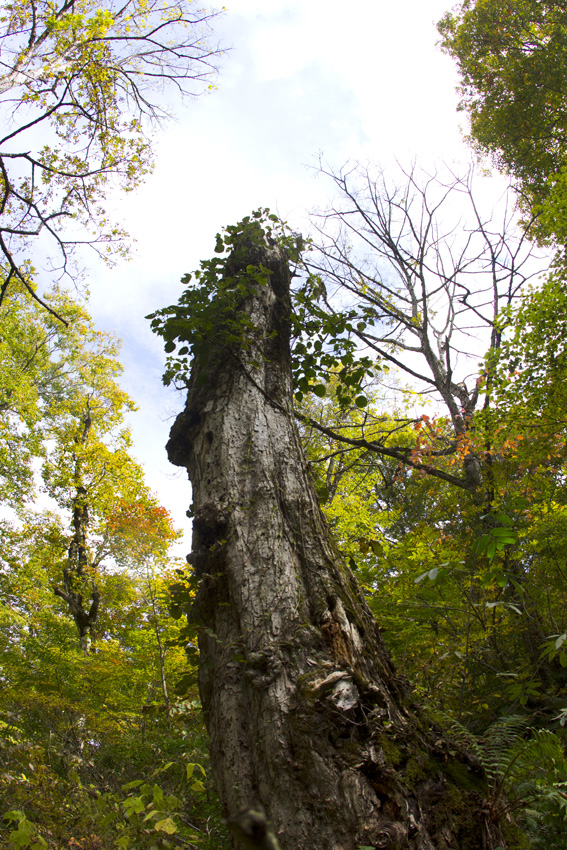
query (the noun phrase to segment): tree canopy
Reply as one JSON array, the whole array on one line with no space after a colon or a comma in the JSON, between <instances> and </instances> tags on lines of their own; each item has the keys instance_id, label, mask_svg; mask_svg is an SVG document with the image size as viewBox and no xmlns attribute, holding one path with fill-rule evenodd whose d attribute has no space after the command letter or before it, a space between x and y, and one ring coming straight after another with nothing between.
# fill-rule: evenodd
<instances>
[{"instance_id":1,"label":"tree canopy","mask_svg":"<svg viewBox=\"0 0 567 850\"><path fill-rule=\"evenodd\" d=\"M126 234L109 220L104 208L105 195L110 186L132 191L152 167L152 130L168 113L168 103L177 95L193 97L211 85L218 50L210 45L210 23L215 14L195 8L189 0L175 0L169 3L109 0L102 4L87 0L53 3L46 0L15 0L5 6L0 21L0 106L4 127L0 143L0 253L2 261L0 305L9 286L18 280L34 299L39 297L34 281L38 267L52 281L74 276L73 256L76 247L87 244L104 258L129 250Z\"/></svg>"},{"instance_id":2,"label":"tree canopy","mask_svg":"<svg viewBox=\"0 0 567 850\"><path fill-rule=\"evenodd\" d=\"M125 416L134 406L117 382L120 372L117 340L96 330L86 310L59 290L44 297L68 321L64 324L30 297L17 280L7 291L0 319L3 364L0 379L0 444L4 511L0 523L0 650L2 654L0 728L2 846L17 848L73 847L70 834L82 848L167 846L168 837L181 832L188 841L197 838L201 847L222 840L223 831L207 776L207 757L194 682L185 650L192 640L169 612L170 584L182 581L180 563L170 550L178 535L168 514L145 483L142 467L133 457ZM184 675L183 698L177 697L176 686ZM184 807L191 808L190 827L185 821Z\"/></svg>"},{"instance_id":3,"label":"tree canopy","mask_svg":"<svg viewBox=\"0 0 567 850\"><path fill-rule=\"evenodd\" d=\"M541 235L565 241L565 169L567 165L567 84L567 10L559 0L467 0L454 11L447 13L439 24L443 49L457 61L462 83L460 108L466 112L470 120L470 138L476 149L491 156L496 165L514 176L528 206L545 213Z\"/></svg>"}]
</instances>

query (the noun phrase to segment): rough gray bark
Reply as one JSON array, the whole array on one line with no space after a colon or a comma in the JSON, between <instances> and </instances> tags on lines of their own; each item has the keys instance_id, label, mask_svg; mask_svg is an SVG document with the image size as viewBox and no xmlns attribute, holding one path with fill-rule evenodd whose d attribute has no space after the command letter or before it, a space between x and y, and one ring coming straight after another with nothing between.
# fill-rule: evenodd
<instances>
[{"instance_id":1,"label":"rough gray bark","mask_svg":"<svg viewBox=\"0 0 567 850\"><path fill-rule=\"evenodd\" d=\"M484 797L485 779L479 764L433 728L412 704L406 685L396 674L378 628L353 577L335 547L314 492L292 413L289 341L289 269L284 251L275 242L249 246L239 260L239 269L260 263L271 271L267 286L258 285L240 306L252 319L256 330L250 347L218 349L208 363L194 362L186 407L174 424L168 446L170 461L188 469L194 500L193 550L189 559L200 582L191 617L200 625L200 691L209 733L213 773L227 816L245 807L264 807L283 850L354 850L360 846L420 850L476 850L506 846L499 826Z\"/></svg>"}]
</instances>

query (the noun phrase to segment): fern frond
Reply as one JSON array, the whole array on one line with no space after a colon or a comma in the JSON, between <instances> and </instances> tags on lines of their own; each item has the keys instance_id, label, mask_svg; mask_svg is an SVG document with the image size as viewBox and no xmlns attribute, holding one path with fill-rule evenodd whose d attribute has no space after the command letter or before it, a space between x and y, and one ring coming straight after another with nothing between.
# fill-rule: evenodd
<instances>
[{"instance_id":1,"label":"fern frond","mask_svg":"<svg viewBox=\"0 0 567 850\"><path fill-rule=\"evenodd\" d=\"M514 715L500 718L487 729L484 738L480 740L484 755L484 766L492 781L505 780L520 756L522 749L526 744L526 737L528 726L526 718Z\"/></svg>"},{"instance_id":2,"label":"fern frond","mask_svg":"<svg viewBox=\"0 0 567 850\"><path fill-rule=\"evenodd\" d=\"M484 752L482 747L479 743L479 739L465 726L452 716L444 712L438 711L430 712L430 716L438 723L455 742L460 744L477 758L483 767L486 768Z\"/></svg>"}]
</instances>

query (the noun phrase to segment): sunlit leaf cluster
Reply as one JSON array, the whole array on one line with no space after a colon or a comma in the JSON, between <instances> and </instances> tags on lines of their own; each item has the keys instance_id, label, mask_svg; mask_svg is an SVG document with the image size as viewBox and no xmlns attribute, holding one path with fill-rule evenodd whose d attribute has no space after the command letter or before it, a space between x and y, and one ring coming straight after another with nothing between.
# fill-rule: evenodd
<instances>
[{"instance_id":1,"label":"sunlit leaf cluster","mask_svg":"<svg viewBox=\"0 0 567 850\"><path fill-rule=\"evenodd\" d=\"M177 96L195 96L205 89L215 71L214 58L218 51L209 45L211 13L197 8L188 0L161 3L156 0L107 0L101 5L92 1L15 0L4 5L0 19L0 106L4 127L0 140L0 245L1 267L0 300L14 280L26 286L31 297L40 297L33 285L37 272L29 263L33 260L50 279L77 275L71 259L76 248L89 243L104 259L129 250L125 232L110 220L105 210L105 198L111 189L133 190L153 167L152 131L170 111Z\"/></svg>"}]
</instances>

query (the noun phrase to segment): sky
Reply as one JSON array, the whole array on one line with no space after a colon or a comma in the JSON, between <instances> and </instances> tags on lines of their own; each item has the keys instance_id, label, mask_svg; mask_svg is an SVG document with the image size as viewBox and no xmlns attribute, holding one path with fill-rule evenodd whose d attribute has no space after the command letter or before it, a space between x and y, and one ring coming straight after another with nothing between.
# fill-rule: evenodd
<instances>
[{"instance_id":1,"label":"sky","mask_svg":"<svg viewBox=\"0 0 567 850\"><path fill-rule=\"evenodd\" d=\"M396 160L403 164L468 163L472 158L459 129L464 119L457 111L457 74L452 60L440 51L435 24L452 4L443 0L351 0L347 5L318 0L226 0L226 12L215 20L213 37L225 47L214 91L176 108L176 118L155 135L156 169L139 191L111 199L110 208L135 240L132 259L113 268L91 265L88 282L91 293L90 309L100 330L115 331L123 340L124 386L140 408L131 420L135 456L144 464L149 484L186 534L180 550L189 551L189 522L184 515L191 500L185 471L169 465L164 448L173 419L184 406L183 394L161 387L164 353L144 317L157 308L176 302L181 292L180 278L213 253L216 232L262 206L279 213L295 231L309 232L308 212L325 207L333 195L330 183L315 171L319 159L335 169L356 160L377 168L394 169Z\"/></svg>"}]
</instances>

